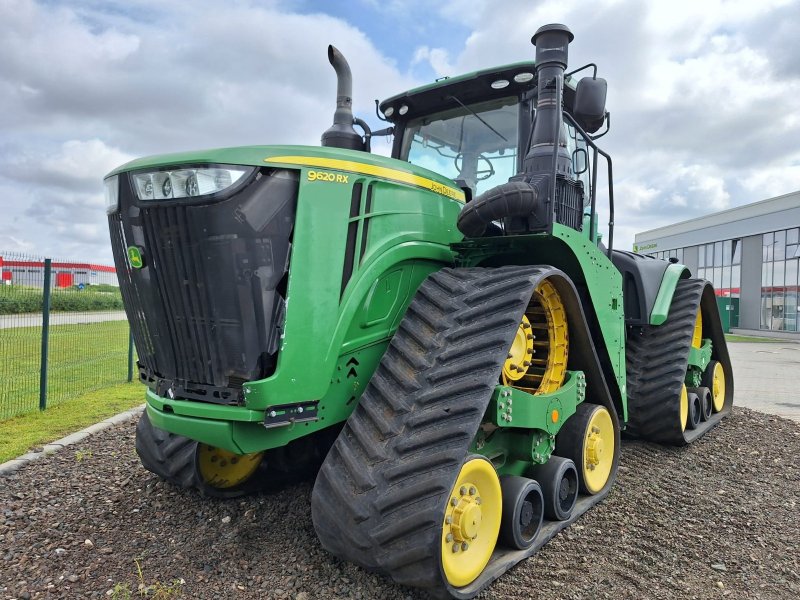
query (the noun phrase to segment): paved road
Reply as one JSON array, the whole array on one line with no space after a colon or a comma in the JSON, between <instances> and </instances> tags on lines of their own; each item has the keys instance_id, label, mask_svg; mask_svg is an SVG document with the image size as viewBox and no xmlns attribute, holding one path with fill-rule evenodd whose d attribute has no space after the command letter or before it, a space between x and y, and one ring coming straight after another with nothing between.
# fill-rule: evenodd
<instances>
[{"instance_id":1,"label":"paved road","mask_svg":"<svg viewBox=\"0 0 800 600\"><path fill-rule=\"evenodd\" d=\"M737 342L727 344L733 364L735 384L734 404L800 421L800 344L787 341L781 341L773 343L757 343Z\"/></svg>"},{"instance_id":2,"label":"paved road","mask_svg":"<svg viewBox=\"0 0 800 600\"><path fill-rule=\"evenodd\" d=\"M126 313L123 311L103 311L99 312L78 312L50 313L50 325L94 323L97 322L126 320ZM42 317L41 313L29 313L27 314L5 315L0 315L0 329L23 327L41 326L42 322Z\"/></svg>"}]
</instances>

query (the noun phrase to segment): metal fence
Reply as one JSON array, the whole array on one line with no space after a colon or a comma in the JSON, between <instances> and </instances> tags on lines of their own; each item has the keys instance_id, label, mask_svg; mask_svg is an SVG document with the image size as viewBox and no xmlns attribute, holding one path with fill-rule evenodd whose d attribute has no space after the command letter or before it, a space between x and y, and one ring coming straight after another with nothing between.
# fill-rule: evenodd
<instances>
[{"instance_id":1,"label":"metal fence","mask_svg":"<svg viewBox=\"0 0 800 600\"><path fill-rule=\"evenodd\" d=\"M112 266L58 260L16 253L0 252L0 420L56 404L96 389L131 380L133 373L133 348L128 325Z\"/></svg>"}]
</instances>

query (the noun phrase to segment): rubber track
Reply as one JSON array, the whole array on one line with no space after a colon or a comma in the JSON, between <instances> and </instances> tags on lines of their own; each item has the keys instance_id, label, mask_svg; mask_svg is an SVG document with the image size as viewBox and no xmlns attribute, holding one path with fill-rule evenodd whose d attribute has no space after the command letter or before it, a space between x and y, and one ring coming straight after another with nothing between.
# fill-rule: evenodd
<instances>
[{"instance_id":1,"label":"rubber track","mask_svg":"<svg viewBox=\"0 0 800 600\"><path fill-rule=\"evenodd\" d=\"M549 267L506 267L498 268L443 269L423 281L381 363L319 471L312 496L312 518L323 547L339 557L391 577L400 584L424 588L436 597L455 593L445 582L440 565L441 531L444 505L483 417L515 333L537 282L555 270ZM468 595L476 594L491 578Z\"/></svg>"},{"instance_id":2,"label":"rubber track","mask_svg":"<svg viewBox=\"0 0 800 600\"><path fill-rule=\"evenodd\" d=\"M697 314L707 282L699 279L685 279L678 282L667 319L662 325L629 328L626 343L628 418L626 434L644 440L673 445L684 445L700 437L727 413L719 413L693 431L681 431L678 399L688 366L688 357Z\"/></svg>"}]
</instances>

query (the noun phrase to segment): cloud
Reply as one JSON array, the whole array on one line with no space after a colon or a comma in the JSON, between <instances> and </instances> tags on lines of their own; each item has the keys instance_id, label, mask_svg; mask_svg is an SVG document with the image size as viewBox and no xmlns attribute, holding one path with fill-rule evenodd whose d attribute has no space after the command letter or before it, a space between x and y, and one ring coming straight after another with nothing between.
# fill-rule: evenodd
<instances>
[{"instance_id":1,"label":"cloud","mask_svg":"<svg viewBox=\"0 0 800 600\"><path fill-rule=\"evenodd\" d=\"M377 127L372 101L421 84L415 74L451 75L534 58L530 37L542 23L566 22L577 36L569 51L573 67L595 61L608 81L612 131L600 144L613 155L616 180L616 246L629 248L635 232L800 188L800 123L795 102L800 93L800 38L793 27L800 19L800 4L795 1L679 0L669 3L645 3L632 0L597 0L590 11L579 0L508 1L452 0L432 6L421 0L362 1L353 9L320 2L234 0L223 5L202 0L187 4L137 0L88 1L0 0L0 212L3 216L0 246L73 254L75 259L110 260L100 178L112 168L134 156L213 147L271 143L316 144L332 118L336 81L326 57L326 44L335 43L350 61L354 76L355 112ZM367 19L345 19L352 11L374 15L375 27ZM384 140L375 140L381 152L389 150Z\"/></svg>"},{"instance_id":2,"label":"cloud","mask_svg":"<svg viewBox=\"0 0 800 600\"><path fill-rule=\"evenodd\" d=\"M0 182L11 191L3 199L19 231L6 242L21 246L36 240L43 252L52 245L42 240L59 239L59 248L74 247L81 257L101 255L110 260L107 238L99 224L104 221L101 179L108 171L135 156L194 149L266 143L301 143L317 145L322 132L330 125L335 107L336 74L327 62L327 43L335 43L349 60L354 74L354 110L374 123L374 97L384 97L419 83L398 70L393 60L381 54L365 34L336 17L320 13L293 14L276 2L255 4L245 1L226 3L224 10L208 0L178 5L139 0L129 3L80 4L68 2L56 7L30 0L0 0Z\"/></svg>"},{"instance_id":3,"label":"cloud","mask_svg":"<svg viewBox=\"0 0 800 600\"><path fill-rule=\"evenodd\" d=\"M460 52L445 57L457 73L535 57L529 38L543 23L567 22L576 36L570 48L571 68L594 61L609 83L608 108L613 116L611 133L600 142L614 158L617 247L630 247L635 232L798 189L800 119L795 114L800 89L800 40L791 24L800 20L800 4L783 0L757 2L712 0L641 3L633 0L598 0L587 13L584 3L573 0L531 2L512 0L502 3L480 3L466 11L462 1L448 4L466 12L474 28ZM417 51L417 58L428 60L435 70L442 59L423 46Z\"/></svg>"}]
</instances>

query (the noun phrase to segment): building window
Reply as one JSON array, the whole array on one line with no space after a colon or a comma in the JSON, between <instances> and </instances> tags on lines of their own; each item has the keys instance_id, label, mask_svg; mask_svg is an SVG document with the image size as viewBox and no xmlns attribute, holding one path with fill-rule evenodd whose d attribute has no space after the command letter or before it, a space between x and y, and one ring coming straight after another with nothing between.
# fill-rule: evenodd
<instances>
[{"instance_id":1,"label":"building window","mask_svg":"<svg viewBox=\"0 0 800 600\"><path fill-rule=\"evenodd\" d=\"M760 327L765 330L798 332L798 288L800 253L800 228L795 228L764 234L762 238L762 259L761 318Z\"/></svg>"},{"instance_id":2,"label":"building window","mask_svg":"<svg viewBox=\"0 0 800 600\"><path fill-rule=\"evenodd\" d=\"M698 246L698 269L697 276L706 279L712 283L718 296L738 298L740 294L741 280L741 239L731 239Z\"/></svg>"}]
</instances>

